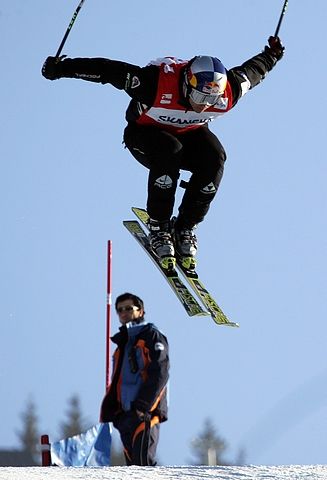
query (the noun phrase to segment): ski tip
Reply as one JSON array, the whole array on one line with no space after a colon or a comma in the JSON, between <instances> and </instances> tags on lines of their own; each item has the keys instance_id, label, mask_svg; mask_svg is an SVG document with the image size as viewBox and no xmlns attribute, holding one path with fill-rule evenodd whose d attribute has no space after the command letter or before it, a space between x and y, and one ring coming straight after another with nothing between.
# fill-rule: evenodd
<instances>
[{"instance_id":1,"label":"ski tip","mask_svg":"<svg viewBox=\"0 0 327 480\"><path fill-rule=\"evenodd\" d=\"M147 213L146 209L138 207L132 206L131 209L133 212L139 212L137 211Z\"/></svg>"},{"instance_id":2,"label":"ski tip","mask_svg":"<svg viewBox=\"0 0 327 480\"><path fill-rule=\"evenodd\" d=\"M238 328L241 326L238 323L229 321L230 320L224 320L222 321L218 319L218 318L213 315L212 314L212 318L218 326L224 326Z\"/></svg>"}]
</instances>

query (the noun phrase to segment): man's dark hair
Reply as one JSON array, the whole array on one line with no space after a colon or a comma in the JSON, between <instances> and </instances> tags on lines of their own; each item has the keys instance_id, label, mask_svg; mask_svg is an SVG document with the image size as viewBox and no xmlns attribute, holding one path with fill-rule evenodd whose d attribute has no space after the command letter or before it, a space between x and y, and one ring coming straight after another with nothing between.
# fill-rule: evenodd
<instances>
[{"instance_id":1,"label":"man's dark hair","mask_svg":"<svg viewBox=\"0 0 327 480\"><path fill-rule=\"evenodd\" d=\"M117 308L118 303L122 302L126 300L132 300L135 306L143 310L144 310L144 304L142 300L137 296L131 293L127 292L125 293L120 295L116 298L115 305L116 310Z\"/></svg>"}]
</instances>

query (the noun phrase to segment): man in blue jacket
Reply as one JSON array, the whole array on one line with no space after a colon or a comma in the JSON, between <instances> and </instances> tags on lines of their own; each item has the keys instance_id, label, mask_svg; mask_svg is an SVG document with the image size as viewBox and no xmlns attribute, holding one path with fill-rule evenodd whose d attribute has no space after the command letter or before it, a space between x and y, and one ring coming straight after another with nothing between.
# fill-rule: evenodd
<instances>
[{"instance_id":1,"label":"man in blue jacket","mask_svg":"<svg viewBox=\"0 0 327 480\"><path fill-rule=\"evenodd\" d=\"M160 332L154 324L146 322L144 316L145 312L143 301L135 295L130 293L125 293L117 297L115 304L116 310L122 325L119 330L111 339L117 346L113 356L113 368L112 381L101 407L101 422L113 422L114 427L119 431L124 448L124 453L127 465L156 466L155 456L159 438L159 424L167 420L167 403L166 392L169 373L169 355L167 338Z\"/></svg>"}]
</instances>

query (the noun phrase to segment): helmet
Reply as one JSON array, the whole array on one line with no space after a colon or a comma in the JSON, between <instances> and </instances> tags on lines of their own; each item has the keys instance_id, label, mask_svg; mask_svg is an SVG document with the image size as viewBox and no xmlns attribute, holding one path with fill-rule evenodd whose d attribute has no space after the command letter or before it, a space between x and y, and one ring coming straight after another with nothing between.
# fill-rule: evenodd
<instances>
[{"instance_id":1,"label":"helmet","mask_svg":"<svg viewBox=\"0 0 327 480\"><path fill-rule=\"evenodd\" d=\"M183 89L185 96L197 104L201 104L214 105L220 96L224 93L227 83L227 76L226 69L218 58L209 56L196 56L186 65Z\"/></svg>"}]
</instances>

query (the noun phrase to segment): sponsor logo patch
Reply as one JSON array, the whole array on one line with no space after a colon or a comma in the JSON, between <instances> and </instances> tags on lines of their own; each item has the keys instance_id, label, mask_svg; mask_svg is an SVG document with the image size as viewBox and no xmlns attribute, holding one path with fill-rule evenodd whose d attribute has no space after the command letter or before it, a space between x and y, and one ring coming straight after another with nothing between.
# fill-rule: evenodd
<instances>
[{"instance_id":1,"label":"sponsor logo patch","mask_svg":"<svg viewBox=\"0 0 327 480\"><path fill-rule=\"evenodd\" d=\"M214 193L216 190L216 188L213 182L212 182L206 186L202 189L201 190L202 193L209 194Z\"/></svg>"},{"instance_id":2,"label":"sponsor logo patch","mask_svg":"<svg viewBox=\"0 0 327 480\"><path fill-rule=\"evenodd\" d=\"M172 180L168 175L164 175L158 178L157 178L154 185L162 189L167 189L172 187Z\"/></svg>"},{"instance_id":3,"label":"sponsor logo patch","mask_svg":"<svg viewBox=\"0 0 327 480\"><path fill-rule=\"evenodd\" d=\"M132 79L131 84L131 89L137 88L140 85L140 81L138 77L136 76L135 75Z\"/></svg>"},{"instance_id":4,"label":"sponsor logo patch","mask_svg":"<svg viewBox=\"0 0 327 480\"><path fill-rule=\"evenodd\" d=\"M170 104L172 100L172 94L162 94L160 102L160 104Z\"/></svg>"},{"instance_id":5,"label":"sponsor logo patch","mask_svg":"<svg viewBox=\"0 0 327 480\"><path fill-rule=\"evenodd\" d=\"M160 115L159 117L159 121L167 123L182 125L189 125L206 123L207 122L211 120L209 119L195 118L196 119L179 118L167 115Z\"/></svg>"},{"instance_id":6,"label":"sponsor logo patch","mask_svg":"<svg viewBox=\"0 0 327 480\"><path fill-rule=\"evenodd\" d=\"M154 349L157 351L162 351L164 350L164 346L161 342L157 342L156 344L155 342Z\"/></svg>"}]
</instances>

